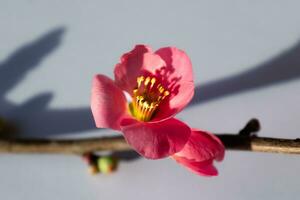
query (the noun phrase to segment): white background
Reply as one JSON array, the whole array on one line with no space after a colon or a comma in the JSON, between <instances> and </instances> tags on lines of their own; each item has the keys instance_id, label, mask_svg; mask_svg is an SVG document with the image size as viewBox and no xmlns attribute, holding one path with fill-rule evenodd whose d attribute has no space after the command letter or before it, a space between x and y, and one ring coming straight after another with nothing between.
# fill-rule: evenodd
<instances>
[{"instance_id":1,"label":"white background","mask_svg":"<svg viewBox=\"0 0 300 200\"><path fill-rule=\"evenodd\" d=\"M148 44L155 49L165 46L176 46L186 51L192 60L196 86L196 96L191 105L177 116L191 126L214 132L236 132L252 117L258 117L262 124L261 136L292 138L300 137L300 22L299 1L207 1L102 1L44 1L30 0L18 1L0 0L0 114L16 121L22 131L19 136L50 137L84 137L116 134L112 131L95 129L89 108L91 80L94 74L102 73L112 77L114 65L119 61L119 57L138 43ZM127 199L231 199L295 199L299 196L300 156L227 151L224 162L217 164L220 175L214 178L199 177L182 168L170 159L154 161L139 159L129 162L122 162L118 171L112 175L90 176L86 171L86 165L77 156L39 155L0 155L0 191L1 199L10 200L36 200Z\"/></svg>"}]
</instances>

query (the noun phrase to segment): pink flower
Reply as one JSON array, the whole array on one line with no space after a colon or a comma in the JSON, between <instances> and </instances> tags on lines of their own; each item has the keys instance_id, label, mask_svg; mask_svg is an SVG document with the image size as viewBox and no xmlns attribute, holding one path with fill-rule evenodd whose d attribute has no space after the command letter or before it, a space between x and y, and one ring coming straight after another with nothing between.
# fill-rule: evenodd
<instances>
[{"instance_id":1,"label":"pink flower","mask_svg":"<svg viewBox=\"0 0 300 200\"><path fill-rule=\"evenodd\" d=\"M189 103L193 96L194 92L194 86L192 68L191 62L185 52L174 47L168 47L162 48L154 52L147 46L143 45L137 45L133 50L123 55L114 70L115 80L100 74L95 76L93 80L91 103L92 112L95 120L96 126L100 128L111 128L122 132L126 140L138 153L147 158L152 159L157 159L169 156L181 151L187 142L191 134L191 129L184 123L174 118L174 115L179 112ZM124 90L132 99L128 102L125 96Z\"/></svg>"},{"instance_id":2,"label":"pink flower","mask_svg":"<svg viewBox=\"0 0 300 200\"><path fill-rule=\"evenodd\" d=\"M184 166L193 172L199 175L206 176L216 176L218 173L217 169L213 165L213 160L221 161L223 160L225 151L224 147L221 141L217 137L210 133L198 130L192 130L191 136L186 144L183 149L179 152L173 155L172 158L176 160L180 164Z\"/></svg>"},{"instance_id":3,"label":"pink flower","mask_svg":"<svg viewBox=\"0 0 300 200\"><path fill-rule=\"evenodd\" d=\"M209 133L198 130L192 130L184 123L174 118L174 115L181 111L192 99L194 92L194 87L191 62L187 55L181 50L174 47L168 47L162 48L154 52L147 46L143 45L137 45L133 50L123 55L120 62L116 66L114 71L115 77L115 81L104 75L99 74L94 77L92 89L91 107L97 128L111 128L122 132L126 140L138 153L147 158L152 159L158 159L170 156L181 164L197 174L209 176L217 175L217 171L213 165L214 160L222 161L224 154L224 147L218 138ZM127 100L125 93L130 96L130 100Z\"/></svg>"}]
</instances>

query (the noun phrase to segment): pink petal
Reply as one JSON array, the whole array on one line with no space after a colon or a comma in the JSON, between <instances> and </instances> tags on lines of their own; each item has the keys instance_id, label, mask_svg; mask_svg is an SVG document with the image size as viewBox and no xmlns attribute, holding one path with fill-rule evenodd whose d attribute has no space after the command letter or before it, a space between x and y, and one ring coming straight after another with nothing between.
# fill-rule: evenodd
<instances>
[{"instance_id":1,"label":"pink petal","mask_svg":"<svg viewBox=\"0 0 300 200\"><path fill-rule=\"evenodd\" d=\"M114 71L116 84L121 88L126 91L130 94L132 94L133 89L136 87L137 83L137 77L143 75L148 72L166 65L164 61L157 55L152 53L150 47L143 45L137 45L133 50L125 54L121 57L121 61L116 66Z\"/></svg>"},{"instance_id":2,"label":"pink petal","mask_svg":"<svg viewBox=\"0 0 300 200\"><path fill-rule=\"evenodd\" d=\"M171 157L177 161L177 163L178 163L182 165L192 172L202 176L216 176L218 175L218 171L217 170L213 165L213 161L212 159L208 160L203 160L205 161L198 162L184 158L175 155Z\"/></svg>"},{"instance_id":3,"label":"pink petal","mask_svg":"<svg viewBox=\"0 0 300 200\"><path fill-rule=\"evenodd\" d=\"M91 103L91 107L95 122L98 128L110 128L120 130L120 122L121 118L127 115L127 104L126 99L121 89L117 87L111 79L103 75L99 74L94 77L92 86Z\"/></svg>"},{"instance_id":4,"label":"pink petal","mask_svg":"<svg viewBox=\"0 0 300 200\"><path fill-rule=\"evenodd\" d=\"M158 121L166 119L171 117L175 115L183 109L190 101L193 97L194 93L194 83L192 82L182 82L180 86L180 89L178 89L178 94L176 94L165 100L169 100L167 101L163 101L159 106L159 111L158 111L153 119L153 121Z\"/></svg>"},{"instance_id":5,"label":"pink petal","mask_svg":"<svg viewBox=\"0 0 300 200\"><path fill-rule=\"evenodd\" d=\"M194 160L199 162L207 160L211 160L215 159L219 161L223 160L225 151L225 149L222 143L219 139L219 138L210 133L199 130L192 130L192 132L188 142L186 144L182 151L179 152L175 155L177 156L186 158L190 160Z\"/></svg>"},{"instance_id":6,"label":"pink petal","mask_svg":"<svg viewBox=\"0 0 300 200\"><path fill-rule=\"evenodd\" d=\"M145 157L149 159L157 159L166 157L172 155L177 152L181 150L187 142L191 132L190 128L182 122L174 118L170 118L170 119L155 123L151 123L141 122L134 119L125 119L121 121L121 129L127 142L140 154Z\"/></svg>"},{"instance_id":7,"label":"pink petal","mask_svg":"<svg viewBox=\"0 0 300 200\"><path fill-rule=\"evenodd\" d=\"M154 53L158 55L166 62L166 66L151 72L154 73L162 80L163 84L167 87L171 94L169 100L168 104L165 104L159 108L164 111L158 113L157 118L166 118L174 115L178 112L182 110L191 100L194 94L194 87L192 67L191 61L184 51L181 50L174 47L166 47L162 48Z\"/></svg>"}]
</instances>

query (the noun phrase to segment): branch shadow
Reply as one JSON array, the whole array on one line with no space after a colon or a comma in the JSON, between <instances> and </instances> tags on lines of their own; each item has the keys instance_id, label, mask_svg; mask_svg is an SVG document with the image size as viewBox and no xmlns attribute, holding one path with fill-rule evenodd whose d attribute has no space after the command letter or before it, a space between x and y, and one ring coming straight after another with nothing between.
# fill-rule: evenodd
<instances>
[{"instance_id":1,"label":"branch shadow","mask_svg":"<svg viewBox=\"0 0 300 200\"><path fill-rule=\"evenodd\" d=\"M53 30L30 43L21 47L11 54L5 61L0 63L0 115L15 123L20 131L19 136L44 137L95 129L95 127L89 107L85 107L72 109L53 109L48 107L49 104L54 95L52 92L47 92L34 96L25 102L18 104L11 102L5 98L8 92L18 85L30 71L39 66L39 64L61 44L65 28L60 27Z\"/></svg>"},{"instance_id":2,"label":"branch shadow","mask_svg":"<svg viewBox=\"0 0 300 200\"><path fill-rule=\"evenodd\" d=\"M195 91L195 95L192 101L188 106L194 106L205 102L219 99L227 96L249 91L261 88L279 84L294 80L300 78L300 40L296 45L280 54L272 59L261 64L255 67L241 73L226 77L222 79L210 82L202 85L196 86Z\"/></svg>"}]
</instances>

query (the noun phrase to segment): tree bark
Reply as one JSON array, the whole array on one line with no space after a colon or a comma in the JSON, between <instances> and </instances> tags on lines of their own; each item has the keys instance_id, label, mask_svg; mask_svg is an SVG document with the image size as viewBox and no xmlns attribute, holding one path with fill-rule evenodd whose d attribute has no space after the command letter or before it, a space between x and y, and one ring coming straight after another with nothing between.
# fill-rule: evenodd
<instances>
[{"instance_id":1,"label":"tree bark","mask_svg":"<svg viewBox=\"0 0 300 200\"><path fill-rule=\"evenodd\" d=\"M20 139L0 140L0 153L46 153L53 154L51 153L62 154L83 154L88 152L109 151L124 151L131 150L131 148L126 142L122 136L113 136L115 137L92 138L87 139L69 140L38 139ZM290 140L292 139L285 139L271 138L251 136L235 135L231 134L219 134L215 135L224 143L226 150L237 150L261 152L283 153L290 154L300 154L300 139Z\"/></svg>"}]
</instances>

